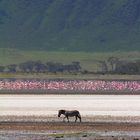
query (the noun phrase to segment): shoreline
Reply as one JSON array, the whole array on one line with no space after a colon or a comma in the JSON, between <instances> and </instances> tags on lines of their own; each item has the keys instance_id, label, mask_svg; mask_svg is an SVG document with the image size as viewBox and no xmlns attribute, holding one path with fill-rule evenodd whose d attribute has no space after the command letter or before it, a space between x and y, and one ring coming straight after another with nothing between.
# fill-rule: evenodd
<instances>
[{"instance_id":1,"label":"shoreline","mask_svg":"<svg viewBox=\"0 0 140 140\"><path fill-rule=\"evenodd\" d=\"M72 120L71 119L69 123L67 122L63 122L62 118L60 119L59 119L55 117L50 117L46 118L47 116L38 117L36 116L20 116L22 117L17 116L7 116L7 118L9 117L9 120L2 121L2 116L0 116L0 138L10 140L16 139L19 140L28 140L33 139L40 140L47 139L52 140L57 139L61 139L70 140L68 139L77 140L86 140L84 139L93 140L98 140L96 139L103 140L134 140L139 140L140 138L140 122L140 118L138 115L135 119L135 117L118 117L104 116L88 117L84 117L83 116L81 124L80 122L76 122L76 123ZM3 116L3 120L5 118L6 116ZM131 118L131 121L127 120ZM15 120L12 119L15 118ZM119 121L116 120L121 120ZM133 120L138 120L136 121Z\"/></svg>"},{"instance_id":2,"label":"shoreline","mask_svg":"<svg viewBox=\"0 0 140 140\"><path fill-rule=\"evenodd\" d=\"M72 122L69 123L65 122L43 122L38 122L0 122L0 139L2 136L2 138L10 140L16 139L21 140L25 140L31 139L42 140L43 138L51 140L57 139L61 139L70 140L68 139L77 140L86 140L84 139L93 140L98 140L96 139L103 140L115 140L113 139L122 140L126 139L129 140L139 140L140 136L140 123L136 123L132 122L131 123L127 123L103 122L76 122L78 123Z\"/></svg>"},{"instance_id":3,"label":"shoreline","mask_svg":"<svg viewBox=\"0 0 140 140\"><path fill-rule=\"evenodd\" d=\"M76 122L78 123L72 122L69 123L65 122L0 122L0 130L26 130L37 131L46 130L46 131L50 130L67 131L72 130L77 131L75 130L82 131L94 131L113 131L140 131L140 123L124 123L100 122L80 122L82 123Z\"/></svg>"},{"instance_id":4,"label":"shoreline","mask_svg":"<svg viewBox=\"0 0 140 140\"><path fill-rule=\"evenodd\" d=\"M114 90L108 91L73 91L65 90L67 91L63 90L56 91L54 90L0 90L0 95L3 95L1 96L6 95L140 95L140 91L112 91Z\"/></svg>"},{"instance_id":5,"label":"shoreline","mask_svg":"<svg viewBox=\"0 0 140 140\"><path fill-rule=\"evenodd\" d=\"M72 95L63 96L59 95L53 95L49 96L45 95L41 96L37 95L36 96L32 95L25 95L21 96L17 95L4 95L0 97L1 101L0 102L1 109L0 120L0 139L7 140L14 140L12 139L21 140L29 140L33 139L40 140L48 140L46 139L52 140L56 139L57 140L61 139L62 140L86 140L84 139L93 140L139 140L140 138L140 118L139 114L140 112L139 107L140 95L128 96L106 96L108 95L102 96L92 95L86 96L87 95L82 96ZM66 122L63 122L63 117L59 118L57 116L59 108L65 108L70 109L74 108L80 111L82 118L82 123L79 122L75 123L75 117L70 118L70 123ZM6 110L9 115L4 115ZM92 111L92 115L88 112L83 111ZM128 111L129 111L130 116L126 116ZM112 110L113 116L109 115ZM104 110L107 115L103 115ZM96 112L101 111L100 115ZM53 111L52 115L49 111ZM12 110L16 112L11 113ZM119 113L120 110L123 113Z\"/></svg>"},{"instance_id":6,"label":"shoreline","mask_svg":"<svg viewBox=\"0 0 140 140\"><path fill-rule=\"evenodd\" d=\"M27 122L34 123L43 123L41 122L48 123L56 123L60 122L60 123L62 122L63 124L63 117L65 116L58 117L57 114L55 115L37 115L39 116L33 115L18 115L20 116L16 115L0 115L0 123L23 123L21 122L29 123ZM133 124L138 123L139 125L140 121L140 116L119 116L103 115L87 115L85 116L86 115L82 116L82 122L85 123L131 123ZM73 117L71 117L69 118L71 123L73 123L75 120L75 118ZM64 121L67 122L67 120ZM79 122L79 120L76 121Z\"/></svg>"}]
</instances>

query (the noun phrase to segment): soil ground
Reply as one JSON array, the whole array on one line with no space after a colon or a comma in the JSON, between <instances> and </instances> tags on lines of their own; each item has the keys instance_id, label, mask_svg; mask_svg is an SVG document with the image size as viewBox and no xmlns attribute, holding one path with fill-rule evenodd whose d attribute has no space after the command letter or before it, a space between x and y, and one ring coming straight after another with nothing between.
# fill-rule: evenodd
<instances>
[{"instance_id":1,"label":"soil ground","mask_svg":"<svg viewBox=\"0 0 140 140\"><path fill-rule=\"evenodd\" d=\"M1 116L0 121L0 139L3 140L53 140L57 139L64 140L64 139L69 140L88 140L86 139L93 140L139 140L140 138L140 122L132 122L126 121L122 117L123 122L117 121L117 119L121 119L121 118L117 118L116 117L116 121L107 121L112 119L110 117L108 120L102 119L104 121L101 121L101 116L100 118L99 116L100 120L89 118L83 118L83 119L82 123L78 122L75 123L73 119L68 123L69 122L63 122L62 119L54 118L55 117L50 117L46 118L49 120L44 120L44 117L40 117L32 119L31 118L33 117L13 117L15 116L4 119Z\"/></svg>"}]
</instances>

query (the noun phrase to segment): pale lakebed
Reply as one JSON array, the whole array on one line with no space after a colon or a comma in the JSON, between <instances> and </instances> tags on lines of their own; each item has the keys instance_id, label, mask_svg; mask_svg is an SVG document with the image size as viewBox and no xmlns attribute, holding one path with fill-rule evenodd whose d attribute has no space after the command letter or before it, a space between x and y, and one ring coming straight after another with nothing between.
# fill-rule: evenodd
<instances>
[{"instance_id":1,"label":"pale lakebed","mask_svg":"<svg viewBox=\"0 0 140 140\"><path fill-rule=\"evenodd\" d=\"M0 95L0 116L6 116L4 115L10 116L14 115L21 116L25 115L28 116L32 116L30 115L37 116L42 116L44 115L53 116L57 115L58 110L61 109L67 109L71 110L76 109L80 111L83 116L107 115L112 116L140 116L140 95Z\"/></svg>"}]
</instances>

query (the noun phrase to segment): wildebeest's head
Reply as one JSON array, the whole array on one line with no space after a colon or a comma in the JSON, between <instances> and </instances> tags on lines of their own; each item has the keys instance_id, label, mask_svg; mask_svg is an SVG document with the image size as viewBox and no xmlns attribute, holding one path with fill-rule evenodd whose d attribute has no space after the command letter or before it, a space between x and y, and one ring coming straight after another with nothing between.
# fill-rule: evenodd
<instances>
[{"instance_id":1,"label":"wildebeest's head","mask_svg":"<svg viewBox=\"0 0 140 140\"><path fill-rule=\"evenodd\" d=\"M59 110L58 113L58 117L62 116L61 115L61 114L65 114L65 110Z\"/></svg>"}]
</instances>

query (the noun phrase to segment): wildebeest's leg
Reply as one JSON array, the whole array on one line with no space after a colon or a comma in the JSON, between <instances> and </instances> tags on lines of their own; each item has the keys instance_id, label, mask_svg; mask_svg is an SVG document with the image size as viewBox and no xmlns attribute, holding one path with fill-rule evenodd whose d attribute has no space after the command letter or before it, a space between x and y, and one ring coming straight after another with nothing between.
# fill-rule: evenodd
<instances>
[{"instance_id":1,"label":"wildebeest's leg","mask_svg":"<svg viewBox=\"0 0 140 140\"><path fill-rule=\"evenodd\" d=\"M81 123L81 116L80 115L77 116L79 119Z\"/></svg>"},{"instance_id":2,"label":"wildebeest's leg","mask_svg":"<svg viewBox=\"0 0 140 140\"><path fill-rule=\"evenodd\" d=\"M65 121L66 115L63 119L63 123Z\"/></svg>"},{"instance_id":3,"label":"wildebeest's leg","mask_svg":"<svg viewBox=\"0 0 140 140\"><path fill-rule=\"evenodd\" d=\"M69 123L69 119L67 115L66 117Z\"/></svg>"},{"instance_id":4,"label":"wildebeest's leg","mask_svg":"<svg viewBox=\"0 0 140 140\"><path fill-rule=\"evenodd\" d=\"M77 117L78 117L76 114L75 119L75 123L77 121Z\"/></svg>"}]
</instances>

